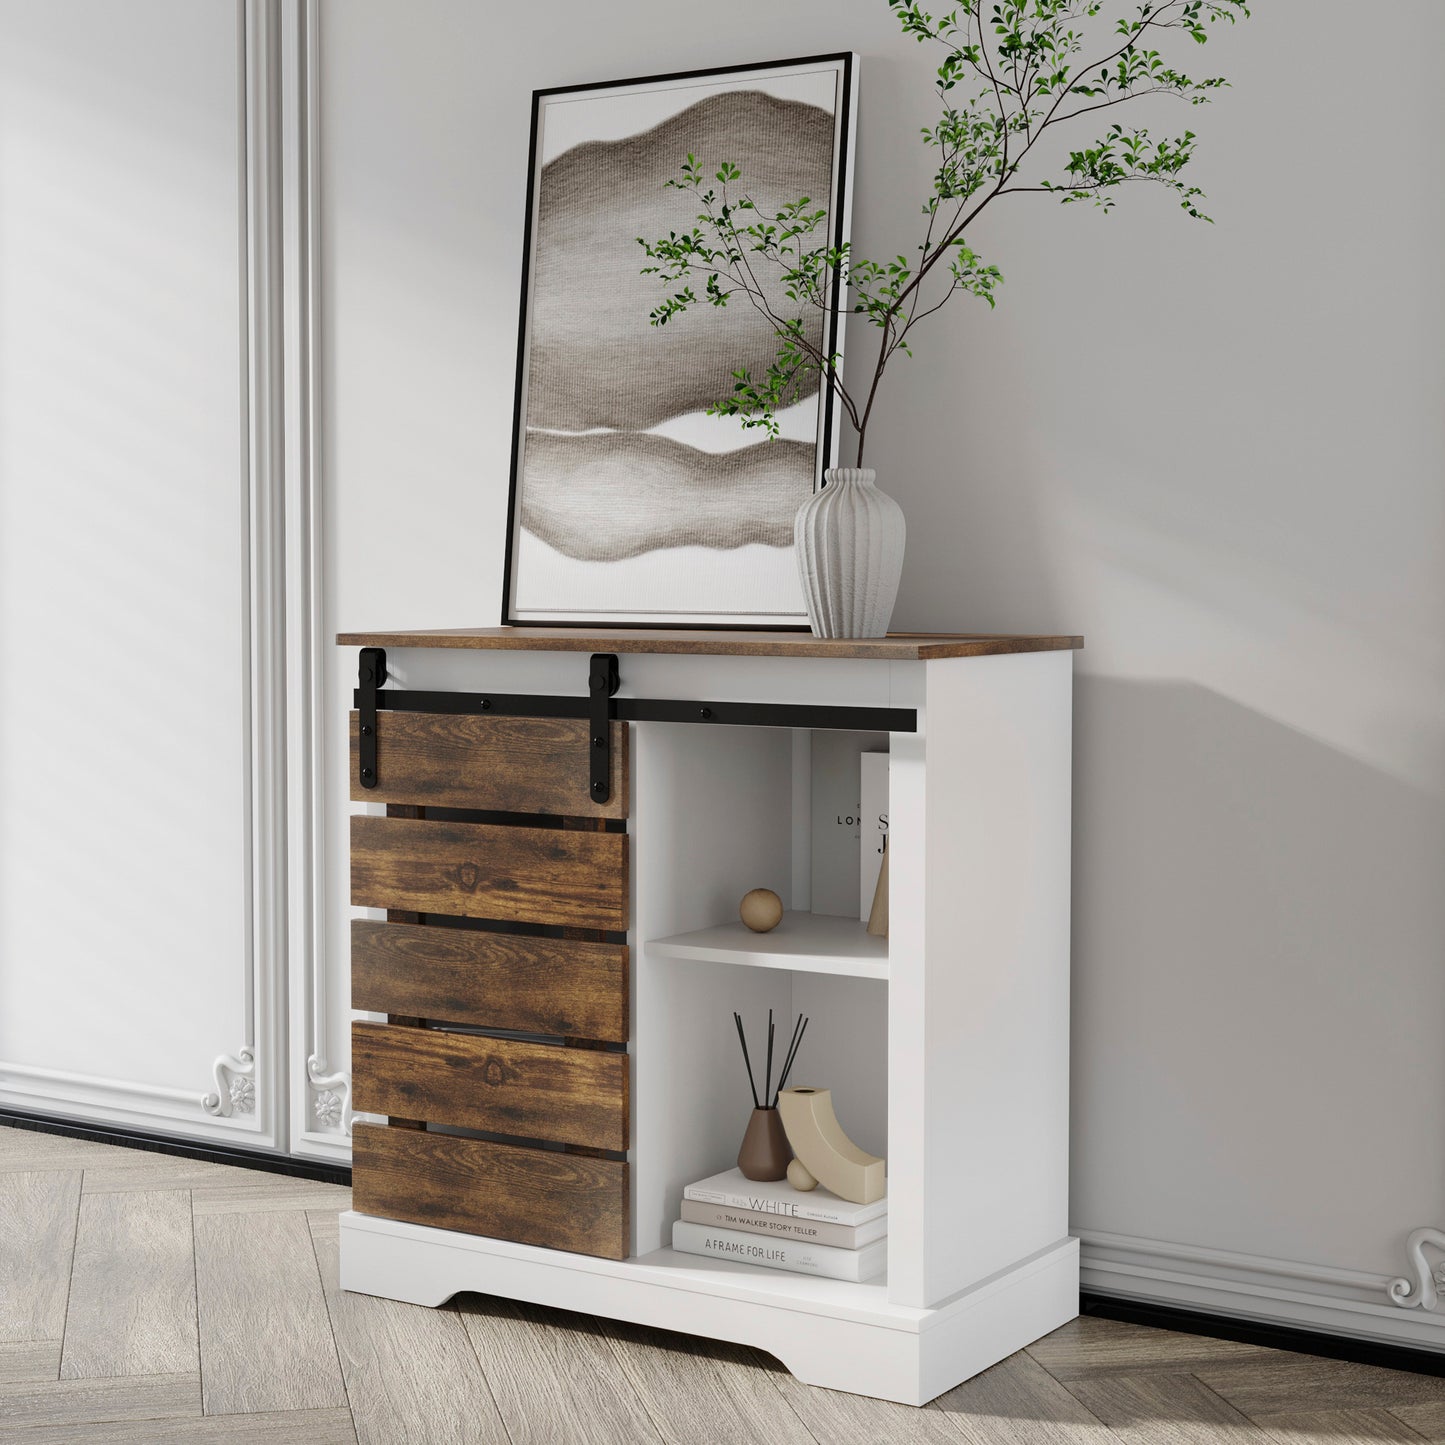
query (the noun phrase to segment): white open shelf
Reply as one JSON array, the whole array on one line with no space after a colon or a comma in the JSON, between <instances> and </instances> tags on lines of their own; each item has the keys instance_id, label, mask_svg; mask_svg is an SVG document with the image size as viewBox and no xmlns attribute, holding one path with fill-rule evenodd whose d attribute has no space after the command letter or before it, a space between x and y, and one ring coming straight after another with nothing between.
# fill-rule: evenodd
<instances>
[{"instance_id":1,"label":"white open shelf","mask_svg":"<svg viewBox=\"0 0 1445 1445\"><path fill-rule=\"evenodd\" d=\"M766 933L754 933L739 921L649 941L647 947L654 956L887 980L889 974L888 939L869 935L863 922L853 918L788 911L775 929Z\"/></svg>"}]
</instances>

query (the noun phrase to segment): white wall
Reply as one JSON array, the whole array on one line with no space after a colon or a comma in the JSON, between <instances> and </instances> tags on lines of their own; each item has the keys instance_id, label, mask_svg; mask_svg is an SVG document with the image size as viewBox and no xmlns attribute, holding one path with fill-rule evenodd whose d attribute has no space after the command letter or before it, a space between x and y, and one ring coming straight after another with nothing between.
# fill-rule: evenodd
<instances>
[{"instance_id":1,"label":"white wall","mask_svg":"<svg viewBox=\"0 0 1445 1445\"><path fill-rule=\"evenodd\" d=\"M212 1060L251 1041L247 994L246 459L244 430L238 32L235 4L148 0L144 7L89 2L55 6L8 2L0 6L0 630L6 698L0 717L0 1094L5 1103L55 1112L86 1109L211 1126L200 1097L213 1088Z\"/></svg>"},{"instance_id":2,"label":"white wall","mask_svg":"<svg viewBox=\"0 0 1445 1445\"><path fill-rule=\"evenodd\" d=\"M1094 1284L1121 1289L1099 1236L1161 1242L1177 1273L1214 1249L1301 1263L1312 1289L1346 1269L1366 1295L1403 1266L1406 1231L1445 1218L1444 972L1443 527L1442 185L1435 145L1445 107L1428 65L1445 37L1445 14L1430 0L1397 6L1392 24L1412 39L1367 107L1317 97L1319 76L1354 75L1356 13L1337 0L1278 0L1198 56L1236 81L1213 109L1191 113L1217 227L1191 226L1161 196L1131 195L1114 217L1021 200L972 238L1008 275L997 313L963 303L893 373L870 451L912 524L899 626L1085 631L1079 662L1074 1223L1096 1247ZM5 0L0 28L0 635L13 696L0 722L0 1090L7 1103L119 1100L195 1123L214 1057L252 1041L245 976L245 477L238 9L227 1L50 7ZM721 39L708 11L660 3L554 5L546 34L499 6L322 4L323 426L326 628L493 621L497 617L530 88L852 46L863 54L856 239L864 251L903 248L927 163L913 136L931 115L926 52L900 38L882 0L741 5ZM339 747L329 757L330 1060L345 1059L344 767ZM341 717L353 659L330 658L328 712ZM310 1047L298 1014L291 1043L293 1073ZM149 684L167 684L163 708L138 700Z\"/></svg>"},{"instance_id":3,"label":"white wall","mask_svg":"<svg viewBox=\"0 0 1445 1445\"><path fill-rule=\"evenodd\" d=\"M1436 152L1445 103L1431 67L1445 43L1445 11L1433 0L1392 6L1389 76L1361 70L1360 10L1341 0L1277 0L1188 60L1235 81L1211 109L1174 114L1204 136L1196 171L1218 225L1191 224L1160 194L1129 194L1114 216L1022 198L970 238L1007 274L997 313L961 302L894 372L869 451L884 484L905 505L911 542L896 626L967 630L1080 631L1077 776L1075 1227L1169 1244L1301 1262L1328 1294L1327 1268L1359 1272L1391 1318L1375 1277L1403 1270L1406 1232L1445 1219L1445 650L1445 320L1439 257L1445 250L1445 189ZM928 163L915 135L932 113L927 52L902 39L882 0L738 0L723 28L712 6L564 0L538 11L463 2L322 4L325 447L329 627L488 624L498 619L530 89L852 47L863 55L855 240L864 252L906 248ZM344 757L331 756L332 972L344 981ZM333 717L341 718L355 657L340 654L331 683Z\"/></svg>"},{"instance_id":4,"label":"white wall","mask_svg":"<svg viewBox=\"0 0 1445 1445\"><path fill-rule=\"evenodd\" d=\"M1275 0L1197 57L1236 82L1212 109L1187 114L1205 138L1196 170L1219 224L1192 226L1162 196L1130 195L1114 216L1020 200L971 238L1008 276L997 313L961 303L893 373L869 451L908 515L912 537L898 626L1083 631L1078 710L1074 1223L1092 1243L1095 1286L1128 1287L1106 1259L1152 1239L1175 1274L1219 1272L1218 1250L1300 1264L1297 1285L1355 1299L1360 1330L1412 1227L1445 1220L1445 892L1445 500L1444 187L1436 151L1445 102L1430 68L1445 36L1436 0L1400 0L1389 82L1359 75L1358 11L1339 0ZM251 1041L244 964L246 553L238 7L224 0L49 6L2 0L0 35L0 631L9 696L0 729L0 1098L84 1101L89 1077L119 1086L99 1094L195 1122L214 1058ZM932 116L926 51L902 39L882 0L740 0L723 31L708 7L558 0L545 15L460 0L322 0L322 395L326 628L494 622L498 611L529 99L533 87L854 47L863 57L855 240L865 252L903 249L927 168L915 131ZM331 1061L345 1059L345 757L327 758ZM354 658L332 657L328 713L342 716ZM293 1074L311 1044L298 1014L291 1041Z\"/></svg>"},{"instance_id":5,"label":"white wall","mask_svg":"<svg viewBox=\"0 0 1445 1445\"><path fill-rule=\"evenodd\" d=\"M0 651L9 692L0 720L0 1106L345 1160L344 1089L311 1019L336 1011L314 968L311 701L308 648L321 622L309 600L316 568L309 527L312 487L308 169L311 10L303 0L70 0L62 6L0 0Z\"/></svg>"},{"instance_id":6,"label":"white wall","mask_svg":"<svg viewBox=\"0 0 1445 1445\"><path fill-rule=\"evenodd\" d=\"M907 624L1085 632L1077 714L1075 1226L1364 1271L1400 1272L1408 1229L1445 1219L1445 801L1445 325L1440 258L1445 251L1445 187L1437 151L1445 104L1428 57L1445 41L1445 12L1427 0L1394 8L1391 22L1412 37L1389 84L1371 87L1368 124L1327 77L1357 77L1357 12L1333 0L1258 5L1255 18L1199 54L1235 88L1186 119L1204 138L1197 170L1217 225L1193 226L1158 197L1114 213L1022 207L977 238L1008 274L997 315L966 314L920 348L918 371L935 371L917 395L893 399L876 444L880 465L899 465L913 540L899 617ZM867 227L869 178L891 173L863 157L861 214ZM957 429L937 424L949 396L963 411Z\"/></svg>"}]
</instances>

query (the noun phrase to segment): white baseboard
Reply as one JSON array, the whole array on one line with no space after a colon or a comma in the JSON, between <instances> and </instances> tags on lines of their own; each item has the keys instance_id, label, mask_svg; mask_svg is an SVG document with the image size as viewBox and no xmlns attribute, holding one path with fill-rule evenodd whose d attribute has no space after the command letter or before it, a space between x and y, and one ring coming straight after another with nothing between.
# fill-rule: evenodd
<instances>
[{"instance_id":1,"label":"white baseboard","mask_svg":"<svg viewBox=\"0 0 1445 1445\"><path fill-rule=\"evenodd\" d=\"M1445 1352L1445 1314L1402 1308L1391 1301L1388 1291L1393 1276L1345 1270L1080 1229L1081 1289L1091 1293L1252 1320L1399 1346Z\"/></svg>"},{"instance_id":2,"label":"white baseboard","mask_svg":"<svg viewBox=\"0 0 1445 1445\"><path fill-rule=\"evenodd\" d=\"M231 1145L261 1150L276 1148L275 1137L261 1128L255 1114L214 1116L203 1109L201 1089L190 1091L20 1065L0 1064L0 1105L27 1112L69 1118L79 1122L108 1123L202 1141L220 1141Z\"/></svg>"},{"instance_id":3,"label":"white baseboard","mask_svg":"<svg viewBox=\"0 0 1445 1445\"><path fill-rule=\"evenodd\" d=\"M294 1157L315 1159L350 1167L352 1158L352 1142L350 1136L316 1131L306 1131L292 1137L290 1154Z\"/></svg>"}]
</instances>

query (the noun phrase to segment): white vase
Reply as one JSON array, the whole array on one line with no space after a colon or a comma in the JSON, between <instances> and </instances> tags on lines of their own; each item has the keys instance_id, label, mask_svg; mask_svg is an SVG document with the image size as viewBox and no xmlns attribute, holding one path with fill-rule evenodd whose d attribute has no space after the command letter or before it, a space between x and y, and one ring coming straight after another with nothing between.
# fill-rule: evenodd
<instances>
[{"instance_id":1,"label":"white vase","mask_svg":"<svg viewBox=\"0 0 1445 1445\"><path fill-rule=\"evenodd\" d=\"M873 469L834 468L825 472L825 486L802 505L795 519L795 549L812 632L819 637L866 638L886 636L901 577L906 531L904 515L898 503L876 487Z\"/></svg>"}]
</instances>

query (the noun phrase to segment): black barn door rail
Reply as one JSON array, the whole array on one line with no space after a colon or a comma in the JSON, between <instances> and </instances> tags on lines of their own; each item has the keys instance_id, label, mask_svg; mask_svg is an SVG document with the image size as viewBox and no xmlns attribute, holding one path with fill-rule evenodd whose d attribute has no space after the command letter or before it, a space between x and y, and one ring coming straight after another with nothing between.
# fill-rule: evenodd
<instances>
[{"instance_id":1,"label":"black barn door rail","mask_svg":"<svg viewBox=\"0 0 1445 1445\"><path fill-rule=\"evenodd\" d=\"M385 651L363 648L359 684L354 700L361 722L360 782L367 789L377 786L375 715L379 710L446 714L491 713L499 716L585 718L591 722L586 791L595 803L608 801L610 785L610 721L691 723L733 726L764 726L826 730L917 732L916 709L830 705L675 700L615 697L620 679L616 654L593 654L590 661L587 694L577 696L386 689Z\"/></svg>"}]
</instances>

